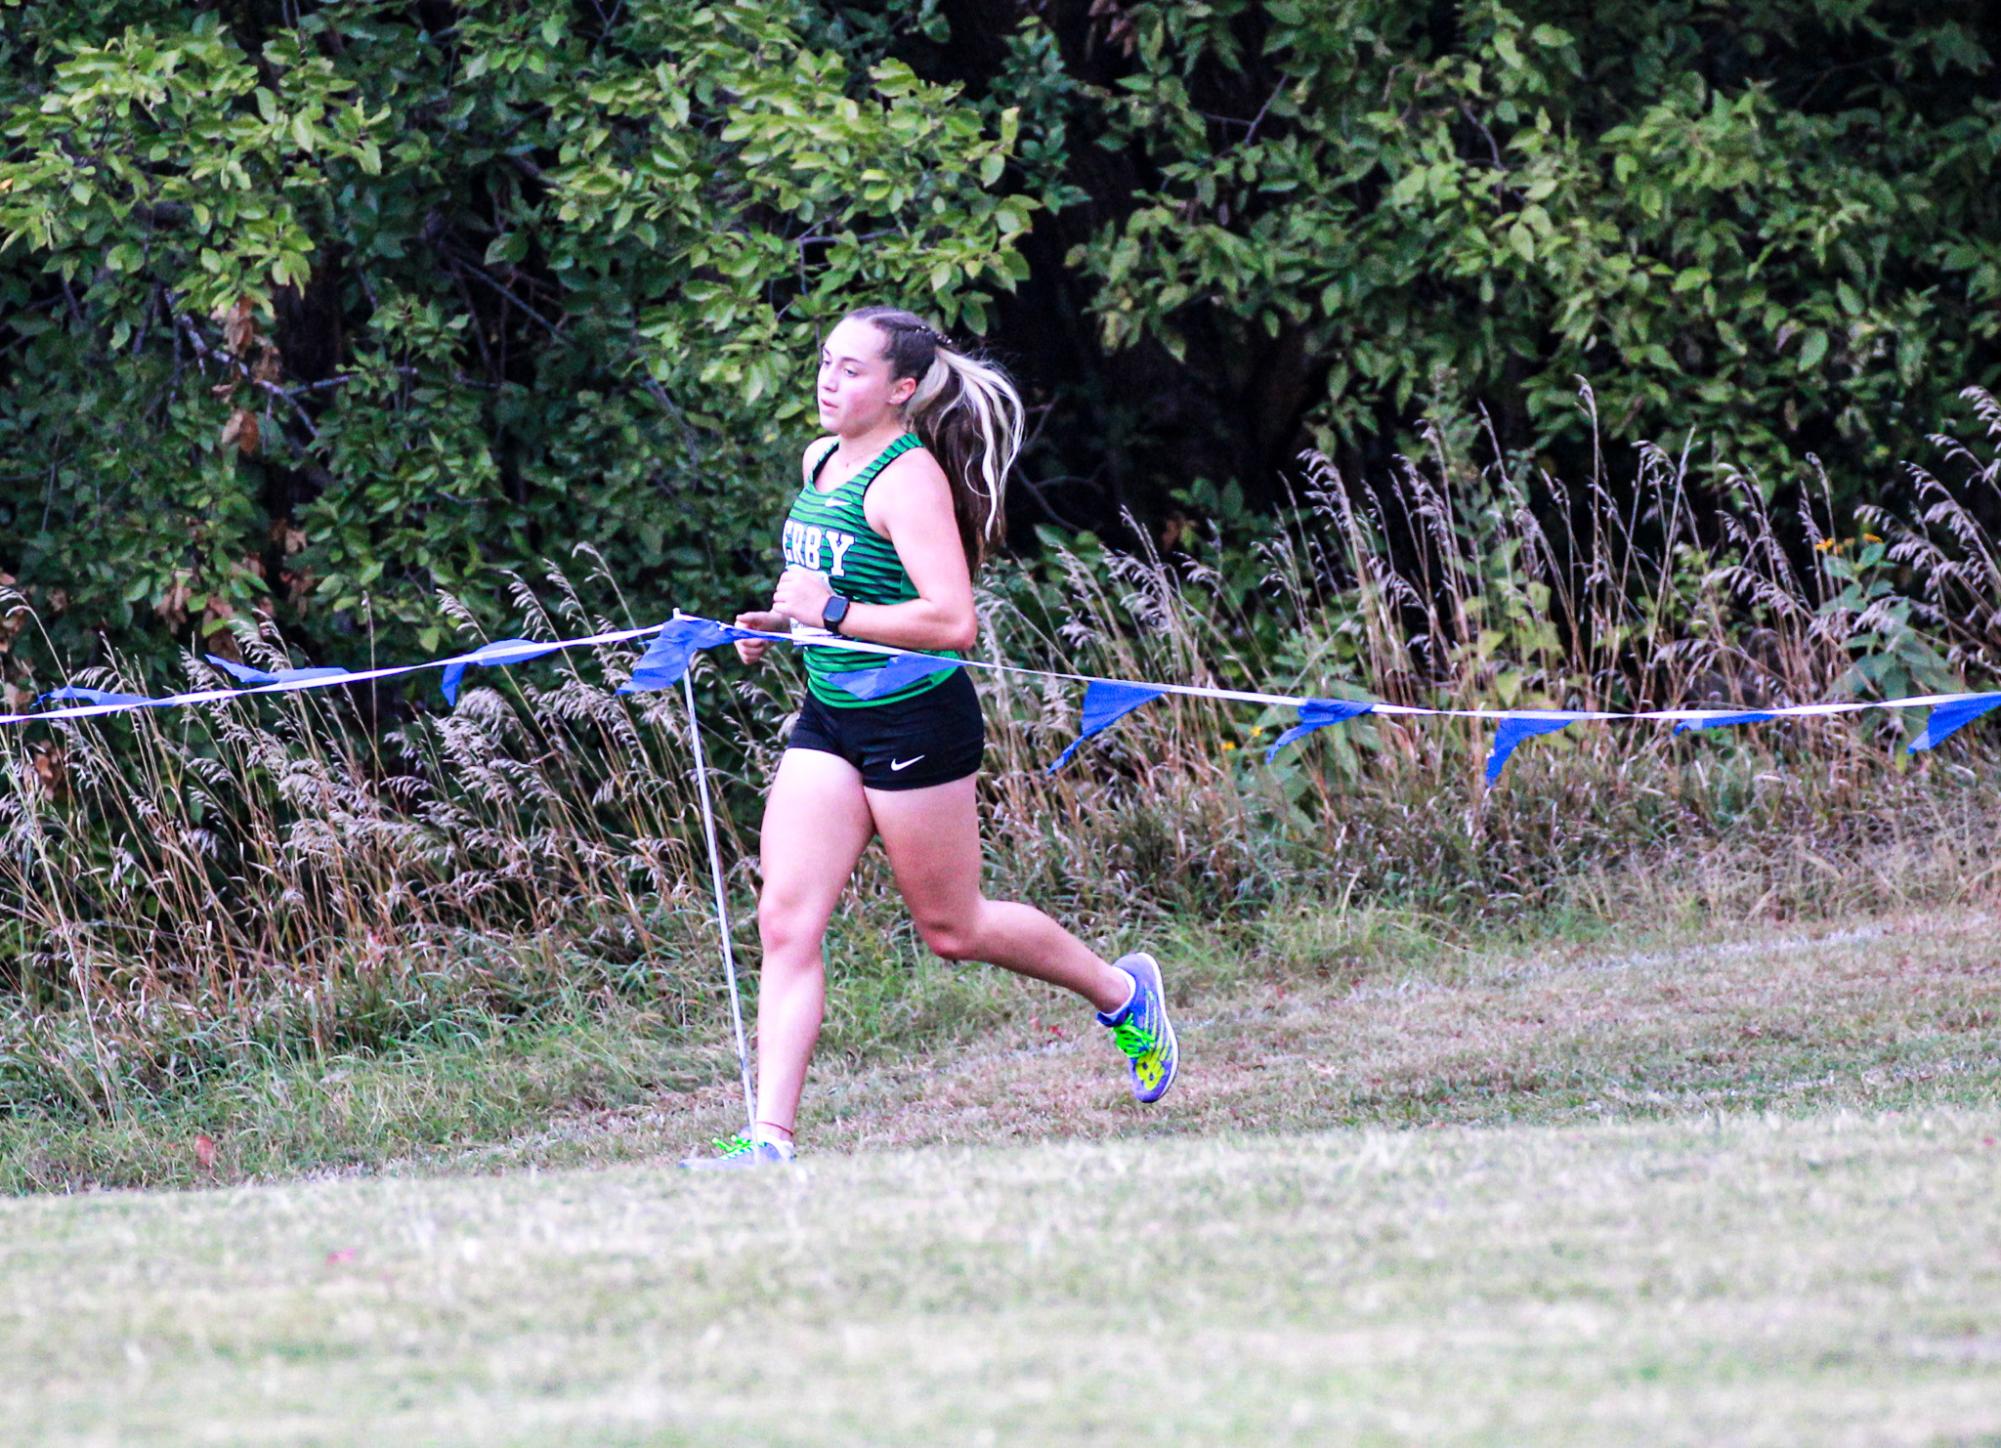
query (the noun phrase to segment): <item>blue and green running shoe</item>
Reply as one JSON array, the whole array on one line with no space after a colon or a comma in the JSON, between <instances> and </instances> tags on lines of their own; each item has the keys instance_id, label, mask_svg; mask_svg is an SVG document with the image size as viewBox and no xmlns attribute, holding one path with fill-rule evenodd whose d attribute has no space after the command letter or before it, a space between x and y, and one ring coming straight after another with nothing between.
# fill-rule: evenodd
<instances>
[{"instance_id":1,"label":"blue and green running shoe","mask_svg":"<svg viewBox=\"0 0 2001 1448\"><path fill-rule=\"evenodd\" d=\"M679 1164L684 1169L707 1170L747 1169L761 1166L789 1164L794 1158L792 1152L771 1142L755 1142L747 1133L739 1132L730 1137L714 1139L711 1144L718 1154L714 1156L684 1158Z\"/></svg>"},{"instance_id":2,"label":"blue and green running shoe","mask_svg":"<svg viewBox=\"0 0 2001 1448\"><path fill-rule=\"evenodd\" d=\"M1113 963L1136 981L1131 1000L1115 1014L1098 1013L1097 1020L1112 1030L1114 1043L1129 1060L1134 1098L1143 1103L1155 1102L1172 1086L1178 1067L1178 1046L1166 1009L1159 965L1151 955L1139 951L1122 957Z\"/></svg>"}]
</instances>

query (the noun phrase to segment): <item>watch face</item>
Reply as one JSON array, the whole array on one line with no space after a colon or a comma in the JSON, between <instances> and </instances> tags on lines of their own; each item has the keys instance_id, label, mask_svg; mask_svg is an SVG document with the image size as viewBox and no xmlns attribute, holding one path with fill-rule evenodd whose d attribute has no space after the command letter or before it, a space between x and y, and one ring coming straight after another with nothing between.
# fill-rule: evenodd
<instances>
[{"instance_id":1,"label":"watch face","mask_svg":"<svg viewBox=\"0 0 2001 1448\"><path fill-rule=\"evenodd\" d=\"M835 594L822 611L825 624L829 627L837 626L844 618L849 606L849 599Z\"/></svg>"}]
</instances>

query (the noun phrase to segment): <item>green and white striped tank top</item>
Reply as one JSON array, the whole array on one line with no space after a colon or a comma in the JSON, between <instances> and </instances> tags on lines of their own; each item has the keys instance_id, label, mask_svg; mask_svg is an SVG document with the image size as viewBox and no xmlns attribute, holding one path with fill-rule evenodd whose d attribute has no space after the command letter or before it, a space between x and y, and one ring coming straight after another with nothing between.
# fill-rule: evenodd
<instances>
[{"instance_id":1,"label":"green and white striped tank top","mask_svg":"<svg viewBox=\"0 0 2001 1448\"><path fill-rule=\"evenodd\" d=\"M783 563L824 573L834 591L860 604L883 605L907 602L920 596L891 543L873 530L865 519L863 504L868 486L889 462L922 443L915 433L904 433L850 480L823 494L816 482L839 443L830 444L813 466L810 478L802 487L783 526L781 545ZM828 648L810 647L803 649L810 693L824 705L837 708L867 707L913 698L947 681L954 671L946 671L875 700L858 699L832 682L840 674L883 667L885 656ZM961 657L955 650L933 650L939 657Z\"/></svg>"}]
</instances>

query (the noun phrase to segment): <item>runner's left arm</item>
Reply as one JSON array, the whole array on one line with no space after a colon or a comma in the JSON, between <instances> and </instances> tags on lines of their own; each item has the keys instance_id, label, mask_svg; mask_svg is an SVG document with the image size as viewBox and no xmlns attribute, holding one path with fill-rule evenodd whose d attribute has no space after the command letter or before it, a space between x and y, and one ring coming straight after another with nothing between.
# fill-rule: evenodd
<instances>
[{"instance_id":1,"label":"runner's left arm","mask_svg":"<svg viewBox=\"0 0 2001 1448\"><path fill-rule=\"evenodd\" d=\"M914 450L890 465L869 489L865 501L866 520L890 540L919 597L906 602L888 605L853 603L840 627L843 636L918 650L969 649L978 633L969 569L944 473L927 454ZM823 610L833 591L824 575L799 568L787 568L774 594L773 608L804 624L824 626Z\"/></svg>"}]
</instances>

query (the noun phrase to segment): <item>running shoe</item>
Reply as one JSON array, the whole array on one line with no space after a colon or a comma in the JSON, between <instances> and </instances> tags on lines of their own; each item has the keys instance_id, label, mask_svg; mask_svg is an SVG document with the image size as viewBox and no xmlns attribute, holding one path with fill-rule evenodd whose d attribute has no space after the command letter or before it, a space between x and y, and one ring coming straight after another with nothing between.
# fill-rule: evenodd
<instances>
[{"instance_id":1,"label":"running shoe","mask_svg":"<svg viewBox=\"0 0 2001 1448\"><path fill-rule=\"evenodd\" d=\"M769 1165L785 1165L793 1161L793 1154L772 1142L754 1142L747 1133L740 1132L730 1137L714 1139L711 1144L718 1154L714 1156L684 1158L679 1164L682 1168L700 1170L725 1170L746 1169Z\"/></svg>"},{"instance_id":2,"label":"running shoe","mask_svg":"<svg viewBox=\"0 0 2001 1448\"><path fill-rule=\"evenodd\" d=\"M1159 965L1151 955L1139 951L1121 957L1114 964L1133 978L1136 986L1129 1002L1114 1014L1098 1013L1097 1020L1111 1030L1115 1044L1129 1060L1134 1098L1143 1103L1155 1102L1172 1086L1178 1067L1178 1044L1167 1014Z\"/></svg>"}]
</instances>

